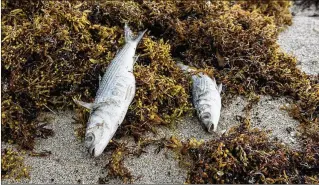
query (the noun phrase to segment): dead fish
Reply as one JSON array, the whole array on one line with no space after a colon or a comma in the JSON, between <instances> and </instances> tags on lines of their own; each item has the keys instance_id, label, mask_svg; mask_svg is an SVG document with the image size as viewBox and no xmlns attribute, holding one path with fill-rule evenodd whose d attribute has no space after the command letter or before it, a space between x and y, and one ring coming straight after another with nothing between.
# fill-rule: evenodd
<instances>
[{"instance_id":1,"label":"dead fish","mask_svg":"<svg viewBox=\"0 0 319 185\"><path fill-rule=\"evenodd\" d=\"M89 151L89 153L97 157L102 153L112 138L119 126L123 121L135 94L136 83L133 73L133 68L138 56L135 56L136 49L138 44L147 30L145 30L134 39L132 32L129 27L125 24L125 45L116 55L109 65L103 77L100 81L98 90L95 99L93 103L88 103L76 100L74 100L76 103L91 110L89 119L87 125L85 140L85 144Z\"/></svg>"},{"instance_id":2,"label":"dead fish","mask_svg":"<svg viewBox=\"0 0 319 185\"><path fill-rule=\"evenodd\" d=\"M202 73L192 75L192 89L193 103L200 121L204 124L208 131L209 132L216 132L220 116L221 106L221 98L220 94L222 90L222 84L217 85L215 79L211 79L209 76ZM178 62L177 65L185 72L193 72L197 70L192 69L188 66Z\"/></svg>"}]
</instances>

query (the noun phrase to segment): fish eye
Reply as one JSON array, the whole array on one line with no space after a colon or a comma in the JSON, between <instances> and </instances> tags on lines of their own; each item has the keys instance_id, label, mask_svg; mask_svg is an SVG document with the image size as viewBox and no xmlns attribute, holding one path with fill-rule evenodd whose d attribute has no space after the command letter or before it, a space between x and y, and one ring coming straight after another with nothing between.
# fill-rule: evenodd
<instances>
[{"instance_id":1,"label":"fish eye","mask_svg":"<svg viewBox=\"0 0 319 185\"><path fill-rule=\"evenodd\" d=\"M86 141L89 142L93 141L94 137L93 139L93 136L88 136L87 138L86 136Z\"/></svg>"},{"instance_id":2,"label":"fish eye","mask_svg":"<svg viewBox=\"0 0 319 185\"><path fill-rule=\"evenodd\" d=\"M96 136L92 133L88 133L85 138L85 143L86 147L92 147L90 146L94 143L95 137Z\"/></svg>"},{"instance_id":3,"label":"fish eye","mask_svg":"<svg viewBox=\"0 0 319 185\"><path fill-rule=\"evenodd\" d=\"M202 119L207 120L205 119L210 119L210 114L209 113L205 113L202 115Z\"/></svg>"}]
</instances>

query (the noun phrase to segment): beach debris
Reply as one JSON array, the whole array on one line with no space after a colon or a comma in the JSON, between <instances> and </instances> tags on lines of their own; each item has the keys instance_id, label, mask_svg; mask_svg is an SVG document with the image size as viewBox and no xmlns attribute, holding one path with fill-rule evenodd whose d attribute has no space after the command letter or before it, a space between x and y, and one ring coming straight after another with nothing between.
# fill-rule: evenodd
<instances>
[{"instance_id":1,"label":"beach debris","mask_svg":"<svg viewBox=\"0 0 319 185\"><path fill-rule=\"evenodd\" d=\"M216 132L220 116L221 104L221 98L220 94L222 89L222 84L218 85L216 83L215 78L211 78L207 75L201 72L197 74L192 74L192 80L193 84L192 87L193 103L197 113L199 120L205 125L209 132ZM177 65L185 72L195 72L195 69L192 69L188 66L178 62Z\"/></svg>"},{"instance_id":2,"label":"beach debris","mask_svg":"<svg viewBox=\"0 0 319 185\"><path fill-rule=\"evenodd\" d=\"M76 103L91 110L86 130L85 145L89 149L89 153L97 157L101 154L112 138L120 124L122 123L127 112L129 106L134 98L136 85L135 78L133 74L133 70L134 64L138 58L135 54L136 48L146 31L141 32L138 37L134 38L132 32L129 27L125 24L125 41L126 43L111 62L99 84L100 84L95 99L94 103L87 103L73 99Z\"/></svg>"}]
</instances>

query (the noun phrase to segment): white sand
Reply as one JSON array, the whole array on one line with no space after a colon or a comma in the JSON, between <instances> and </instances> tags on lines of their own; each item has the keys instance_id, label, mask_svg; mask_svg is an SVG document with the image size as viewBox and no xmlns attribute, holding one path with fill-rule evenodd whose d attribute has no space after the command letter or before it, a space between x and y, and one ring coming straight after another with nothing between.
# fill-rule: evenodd
<instances>
[{"instance_id":1,"label":"white sand","mask_svg":"<svg viewBox=\"0 0 319 185\"><path fill-rule=\"evenodd\" d=\"M47 139L37 140L35 150L38 151L48 150L52 152L51 156L42 158L26 156L26 164L31 166L31 180L26 179L21 182L25 183L70 183L74 184L79 183L98 183L98 179L105 176L107 171L103 168L110 158L108 151L105 151L103 155L96 159L89 156L83 145L75 136L74 131L76 125L72 124L72 120L73 112L59 112L57 115L48 114L54 118L50 125L55 132L55 136ZM300 14L294 17L294 24L281 34L278 41L285 51L290 52L296 55L301 65L301 69L310 74L318 73L319 68L318 66L319 50L318 46L319 40L319 32L317 32L319 23L318 19ZM125 164L131 171L134 177L141 177L134 183L184 183L188 171L178 166L178 162L172 152L163 150L158 154L154 154L155 146L147 146L147 153L141 155L139 158L130 156L124 160ZM288 101L284 98L274 99L270 97L261 97L261 101L251 110L252 121L252 125L261 128L273 130L272 136L277 138L292 147L298 148L298 143L291 134L287 131L287 127L293 130L298 124L298 122L289 117L287 113L279 108ZM207 140L218 136L207 133L204 128L197 120L197 118L183 118L181 125L179 123L175 129L160 128L158 138L174 135L184 140L192 137ZM218 131L229 129L232 125L236 124L235 115L244 115L242 110L248 102L243 98L237 96L232 103L222 109ZM120 180L110 179L108 183L121 183ZM15 182L10 180L2 180L2 183L10 183ZM135 145L130 140L132 139L128 137L129 145ZM152 134L148 134L152 138Z\"/></svg>"},{"instance_id":2,"label":"white sand","mask_svg":"<svg viewBox=\"0 0 319 185\"><path fill-rule=\"evenodd\" d=\"M278 42L283 50L286 52L296 56L299 65L298 66L300 69L308 74L312 74L315 75L319 74L319 17L308 17L315 13L319 14L319 10L315 11L311 9L310 10L306 10L302 12L296 7L292 9L296 15L293 19L293 25L291 26L281 34L278 39Z\"/></svg>"}]
</instances>

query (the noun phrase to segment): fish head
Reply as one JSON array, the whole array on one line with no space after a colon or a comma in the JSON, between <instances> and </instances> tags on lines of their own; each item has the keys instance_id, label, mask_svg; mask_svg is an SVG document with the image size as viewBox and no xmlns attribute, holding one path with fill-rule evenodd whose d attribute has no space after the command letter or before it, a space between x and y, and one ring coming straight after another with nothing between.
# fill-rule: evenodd
<instances>
[{"instance_id":1,"label":"fish head","mask_svg":"<svg viewBox=\"0 0 319 185\"><path fill-rule=\"evenodd\" d=\"M115 132L115 129L111 128L109 123L111 121L105 112L101 111L98 110L100 109L97 109L93 111L92 112L88 122L86 131L85 140L85 145L89 152L92 156L97 157L102 154L102 153L112 138Z\"/></svg>"},{"instance_id":2,"label":"fish head","mask_svg":"<svg viewBox=\"0 0 319 185\"><path fill-rule=\"evenodd\" d=\"M218 103L212 103L214 104L202 106L201 110L199 112L199 118L201 122L205 125L208 130L208 132L216 132L220 116L220 106L218 106Z\"/></svg>"}]
</instances>

